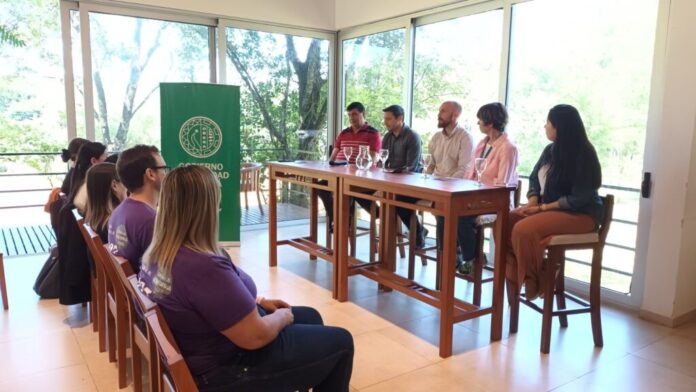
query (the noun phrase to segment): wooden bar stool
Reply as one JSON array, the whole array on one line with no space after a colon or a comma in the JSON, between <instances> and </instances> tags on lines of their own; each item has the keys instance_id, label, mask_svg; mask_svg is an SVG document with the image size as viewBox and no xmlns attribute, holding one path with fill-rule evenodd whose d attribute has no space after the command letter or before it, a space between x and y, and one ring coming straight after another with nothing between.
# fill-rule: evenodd
<instances>
[{"instance_id":1,"label":"wooden bar stool","mask_svg":"<svg viewBox=\"0 0 696 392\"><path fill-rule=\"evenodd\" d=\"M0 252L0 293L2 298L3 306L4 311L9 309L9 304L8 300L6 282L4 270L4 257L2 252Z\"/></svg>"},{"instance_id":2,"label":"wooden bar stool","mask_svg":"<svg viewBox=\"0 0 696 392\"><path fill-rule=\"evenodd\" d=\"M477 227L476 242L476 247L477 251L474 263L472 274L468 275L455 272L455 276L465 280L474 284L473 298L472 303L477 306L481 305L482 284L493 282L493 276L483 278L483 270L494 272L494 266L488 264L483 249L485 238L485 229L493 230L497 216L492 214L488 215L482 215L477 217L475 223ZM416 250L413 255L409 259L409 277L411 280L415 262L415 256L419 256L423 266L427 265L428 260L436 261L438 270L436 275L439 276L439 267L440 253L436 246ZM519 206L521 195L521 181L518 181L517 187L514 193L513 199L515 208ZM421 206L429 207L432 203L425 201L419 201ZM411 222L411 227L415 227L415 213ZM427 252L435 249L435 256ZM439 289L439 282L437 282L435 287Z\"/></svg>"},{"instance_id":3,"label":"wooden bar stool","mask_svg":"<svg viewBox=\"0 0 696 392\"><path fill-rule=\"evenodd\" d=\"M508 282L509 296L511 301L510 326L510 333L516 333L518 329L520 302L543 314L540 349L541 353L549 353L550 347L552 318L558 316L562 328L568 327L567 315L586 313L591 313L593 338L596 347L603 346L600 305L601 281L603 250L612 219L614 202L614 196L610 194L603 198L604 210L603 219L597 231L581 234L557 235L548 237L547 254L544 266L544 286L540 288L544 294L543 308L519 294L521 288L517 282ZM570 250L582 250L585 249L592 250L591 276L590 281L589 302L566 292L564 287L565 277L565 251ZM570 309L566 309L566 298L576 303L581 307ZM557 310L553 310L554 296L557 304Z\"/></svg>"}]
</instances>

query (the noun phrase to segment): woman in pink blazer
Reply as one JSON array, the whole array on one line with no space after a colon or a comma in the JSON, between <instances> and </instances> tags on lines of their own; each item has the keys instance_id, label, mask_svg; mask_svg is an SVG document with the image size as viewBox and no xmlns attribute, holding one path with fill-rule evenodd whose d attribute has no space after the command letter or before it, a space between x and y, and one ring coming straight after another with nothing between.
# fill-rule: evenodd
<instances>
[{"instance_id":1,"label":"woman in pink blazer","mask_svg":"<svg viewBox=\"0 0 696 392\"><path fill-rule=\"evenodd\" d=\"M518 182L517 168L518 164L518 149L510 140L505 132L505 128L508 118L507 111L502 103L490 103L481 107L477 113L479 129L485 136L478 144L471 159L486 158L486 165L480 180L485 185L511 186L516 187ZM472 162L464 178L476 180L477 176ZM511 208L514 208L514 201L511 196Z\"/></svg>"},{"instance_id":2,"label":"woman in pink blazer","mask_svg":"<svg viewBox=\"0 0 696 392\"><path fill-rule=\"evenodd\" d=\"M472 157L473 162L476 158L486 158L486 165L480 180L484 185L517 186L518 178L517 170L518 160L518 149L509 139L505 131L508 120L508 113L503 104L495 102L484 105L477 112L478 123L480 131L485 135L476 148ZM463 255L474 255L481 250L476 249L476 217L461 217L458 222L459 238L463 238L459 245ZM460 273L467 274L471 273L474 258L470 260L464 259L458 262L457 269ZM476 180L477 176L472 162L469 166L464 178ZM510 208L514 208L514 194L511 194Z\"/></svg>"}]
</instances>

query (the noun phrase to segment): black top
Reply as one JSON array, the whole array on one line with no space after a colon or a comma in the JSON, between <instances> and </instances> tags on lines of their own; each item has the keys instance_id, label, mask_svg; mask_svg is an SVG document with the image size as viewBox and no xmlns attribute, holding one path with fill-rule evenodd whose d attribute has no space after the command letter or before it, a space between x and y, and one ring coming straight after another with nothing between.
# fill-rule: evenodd
<instances>
[{"instance_id":1,"label":"black top","mask_svg":"<svg viewBox=\"0 0 696 392\"><path fill-rule=\"evenodd\" d=\"M69 194L71 190L72 176L74 170L75 169L71 167L68 171L65 177L61 186L61 192L67 195Z\"/></svg>"},{"instance_id":2,"label":"black top","mask_svg":"<svg viewBox=\"0 0 696 392\"><path fill-rule=\"evenodd\" d=\"M420 172L421 141L419 135L405 124L397 137L391 132L387 132L382 139L382 149L389 149L389 155L385 167L392 168L406 168L407 171L416 172Z\"/></svg>"},{"instance_id":3,"label":"black top","mask_svg":"<svg viewBox=\"0 0 696 392\"><path fill-rule=\"evenodd\" d=\"M543 195L541 195L541 189L538 175L539 169L549 162L551 157L551 151L553 144L549 144L543 151L530 176L528 198L532 196L541 196L541 203L550 203L558 201L561 209L591 215L597 224L601 223L603 212L602 201L598 194L598 190L602 183L601 168L596 152L592 146L580 151L576 162L574 178L557 178L551 174L551 171L547 172Z\"/></svg>"}]
</instances>

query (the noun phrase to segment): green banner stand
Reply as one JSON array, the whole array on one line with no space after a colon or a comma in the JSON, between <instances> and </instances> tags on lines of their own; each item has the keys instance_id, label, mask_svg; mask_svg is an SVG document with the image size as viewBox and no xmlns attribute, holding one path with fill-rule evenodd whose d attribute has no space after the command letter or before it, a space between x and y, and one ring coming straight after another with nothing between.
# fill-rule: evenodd
<instances>
[{"instance_id":1,"label":"green banner stand","mask_svg":"<svg viewBox=\"0 0 696 392\"><path fill-rule=\"evenodd\" d=\"M173 167L189 164L204 165L217 174L222 186L219 239L222 246L232 246L239 245L240 237L240 91L238 86L197 83L160 83L161 107L161 152L168 166Z\"/></svg>"}]
</instances>

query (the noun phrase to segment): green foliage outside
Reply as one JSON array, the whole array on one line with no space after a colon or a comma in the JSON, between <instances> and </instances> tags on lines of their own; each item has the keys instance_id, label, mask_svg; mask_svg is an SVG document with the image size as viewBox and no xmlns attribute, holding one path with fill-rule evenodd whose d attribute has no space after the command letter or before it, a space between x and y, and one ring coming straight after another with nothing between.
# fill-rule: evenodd
<instances>
[{"instance_id":1,"label":"green foliage outside","mask_svg":"<svg viewBox=\"0 0 696 392\"><path fill-rule=\"evenodd\" d=\"M66 143L66 124L63 80L62 48L60 38L59 2L47 0L28 0L19 2L13 1L0 1L0 27L0 61L3 65L0 69L0 153L35 152L58 152ZM65 166L54 156L42 156L30 155L5 157L0 162L0 171L8 171L13 166L26 173L25 165L38 172L53 171L65 171ZM56 184L56 178L48 178L48 183L52 186Z\"/></svg>"}]
</instances>

